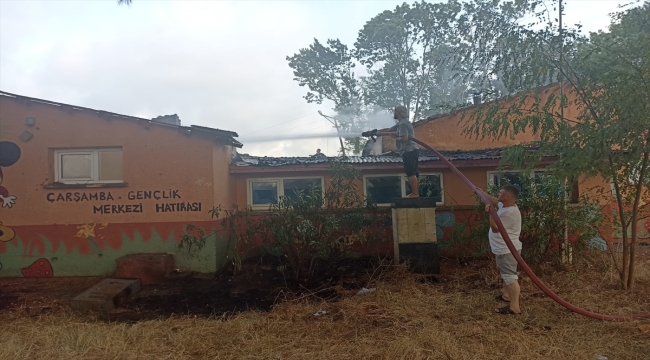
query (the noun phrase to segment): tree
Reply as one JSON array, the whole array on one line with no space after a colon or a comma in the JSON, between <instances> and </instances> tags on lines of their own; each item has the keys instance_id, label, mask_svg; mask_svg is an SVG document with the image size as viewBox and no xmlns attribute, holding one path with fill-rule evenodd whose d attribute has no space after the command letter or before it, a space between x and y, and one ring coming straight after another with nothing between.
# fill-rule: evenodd
<instances>
[{"instance_id":1,"label":"tree","mask_svg":"<svg viewBox=\"0 0 650 360\"><path fill-rule=\"evenodd\" d=\"M359 80L356 76L354 70L356 65L351 50L337 39L329 39L326 46L322 44L315 38L314 43L307 48L300 49L298 53L286 58L294 74L294 80L298 82L301 87L307 86L309 90L304 98L310 103L322 104L325 99L332 101L335 105L334 110L344 117L338 117L342 131L351 133L356 124L353 120L358 118L361 113L361 105L362 91ZM346 139L347 148L357 149L360 145L360 139Z\"/></svg>"},{"instance_id":2,"label":"tree","mask_svg":"<svg viewBox=\"0 0 650 360\"><path fill-rule=\"evenodd\" d=\"M405 4L396 7L393 11L386 10L369 20L359 32L355 45L357 60L365 66L368 74L364 79L366 94L366 102L388 108L400 105L406 106L412 114L415 120L419 119L431 98L431 93L435 91L434 80L437 68L452 58L449 45L455 26L456 18L461 8L457 1L450 1L446 3L431 4L423 1L412 5Z\"/></svg>"},{"instance_id":3,"label":"tree","mask_svg":"<svg viewBox=\"0 0 650 360\"><path fill-rule=\"evenodd\" d=\"M498 33L507 33L511 29L515 28L520 17L531 14L538 2L531 0L517 0L504 2L476 0L469 4L455 0L449 0L444 3L431 4L424 1L398 6L392 10L386 10L370 19L359 32L354 48L350 49L338 40L328 40L328 46L324 46L317 40L307 49L303 49L287 59L300 86L307 86L310 90L305 97L308 102L321 103L324 98L332 100L343 118L358 119L364 116L363 106L379 107L388 110L397 105L403 105L408 108L414 121L424 117L450 111L458 107L467 106L471 93L481 93L485 100L508 93L500 77L501 73L495 70L498 63L495 51L500 46L491 35ZM348 100L340 96L343 90L351 93L350 84L355 90L357 101L350 104L340 100ZM475 42L490 45L490 51L475 52ZM357 64L361 65L357 73L351 71Z\"/></svg>"},{"instance_id":4,"label":"tree","mask_svg":"<svg viewBox=\"0 0 650 360\"><path fill-rule=\"evenodd\" d=\"M612 21L608 32L591 33L588 38L581 35L579 29L558 29L555 21L549 21L542 29L514 28L504 40L501 53L507 54L514 49L529 47L529 55L514 62L501 62L498 67L507 77L511 87L529 91L515 95L507 106L496 102L471 115L465 130L465 134L498 139L513 134L530 131L539 138L535 151L523 145L506 150L504 161L518 167L535 166L544 154L559 155L559 160L550 167L560 179L576 179L582 175L588 178L600 176L612 183L618 222L622 229L623 260L618 270L623 289L633 289L635 279L635 250L638 236L637 221L648 213L650 200L648 168L650 163L650 3L646 2L641 6L621 11L612 15ZM558 75L564 86L531 90ZM577 117L565 118L563 108L577 109ZM598 192L611 198L610 189L599 188Z\"/></svg>"},{"instance_id":5,"label":"tree","mask_svg":"<svg viewBox=\"0 0 650 360\"><path fill-rule=\"evenodd\" d=\"M125 5L130 6L132 4L132 0L117 0L118 5Z\"/></svg>"}]
</instances>

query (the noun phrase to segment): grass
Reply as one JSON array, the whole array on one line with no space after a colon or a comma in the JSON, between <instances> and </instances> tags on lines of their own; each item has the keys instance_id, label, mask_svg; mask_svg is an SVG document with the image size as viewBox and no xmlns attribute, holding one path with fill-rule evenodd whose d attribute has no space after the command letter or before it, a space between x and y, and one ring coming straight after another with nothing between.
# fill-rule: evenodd
<instances>
[{"instance_id":1,"label":"grass","mask_svg":"<svg viewBox=\"0 0 650 360\"><path fill-rule=\"evenodd\" d=\"M500 305L493 300L498 293L499 281L493 265L487 261L472 262L465 266L448 261L444 263L439 282L430 282L406 273L402 267L395 267L378 275L370 284L377 291L359 296L349 294L334 302L298 300L280 303L269 312L247 312L220 318L200 318L178 317L132 324L104 322L92 317L75 314L64 308L47 315L40 315L32 310L16 309L0 312L0 359L318 359L594 359L596 354L612 359L648 359L650 352L650 334L639 331L639 325L648 324L650 320L621 323L611 323L588 319L569 312L542 295L528 278L522 278L522 316L495 315L494 309ZM640 258L637 288L632 291L617 290L615 277L605 258L597 256L561 271L548 267L539 267L542 278L568 300L591 310L620 314L650 310L650 257ZM328 313L319 317L312 315L321 308Z\"/></svg>"}]
</instances>

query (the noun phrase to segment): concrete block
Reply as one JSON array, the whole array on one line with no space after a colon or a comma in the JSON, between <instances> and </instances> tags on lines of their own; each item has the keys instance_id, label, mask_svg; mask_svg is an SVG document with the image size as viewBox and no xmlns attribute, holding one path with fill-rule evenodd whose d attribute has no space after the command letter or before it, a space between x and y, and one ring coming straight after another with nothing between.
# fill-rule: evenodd
<instances>
[{"instance_id":1,"label":"concrete block","mask_svg":"<svg viewBox=\"0 0 650 360\"><path fill-rule=\"evenodd\" d=\"M109 278L104 280L72 299L70 304L73 309L84 311L90 310L101 311L110 311L124 303L133 295L140 291L141 284L139 279L113 279Z\"/></svg>"},{"instance_id":2,"label":"concrete block","mask_svg":"<svg viewBox=\"0 0 650 360\"><path fill-rule=\"evenodd\" d=\"M394 199L393 208L434 208L437 206L435 198L397 198L399 199Z\"/></svg>"},{"instance_id":3,"label":"concrete block","mask_svg":"<svg viewBox=\"0 0 650 360\"><path fill-rule=\"evenodd\" d=\"M437 243L417 243L403 244L399 244L399 250L400 262L408 262L409 271L420 274L440 274L440 260Z\"/></svg>"},{"instance_id":4,"label":"concrete block","mask_svg":"<svg viewBox=\"0 0 650 360\"><path fill-rule=\"evenodd\" d=\"M159 284L164 282L166 277L174 271L174 259L172 254L132 254L117 259L116 277L121 278L135 278L140 279L142 285L155 284Z\"/></svg>"}]
</instances>

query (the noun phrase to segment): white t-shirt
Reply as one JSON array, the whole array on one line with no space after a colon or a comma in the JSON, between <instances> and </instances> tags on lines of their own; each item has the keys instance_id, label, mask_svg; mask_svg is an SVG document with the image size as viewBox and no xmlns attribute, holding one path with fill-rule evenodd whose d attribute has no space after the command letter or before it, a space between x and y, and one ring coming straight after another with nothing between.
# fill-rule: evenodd
<instances>
[{"instance_id":1,"label":"white t-shirt","mask_svg":"<svg viewBox=\"0 0 650 360\"><path fill-rule=\"evenodd\" d=\"M497 213L510 239L517 250L521 250L522 244L519 240L521 229L521 223L522 221L521 214L517 206L503 207L503 204L499 201ZM496 255L501 255L510 253L505 241L499 232L493 232L491 228L489 231L489 241L492 252Z\"/></svg>"}]
</instances>

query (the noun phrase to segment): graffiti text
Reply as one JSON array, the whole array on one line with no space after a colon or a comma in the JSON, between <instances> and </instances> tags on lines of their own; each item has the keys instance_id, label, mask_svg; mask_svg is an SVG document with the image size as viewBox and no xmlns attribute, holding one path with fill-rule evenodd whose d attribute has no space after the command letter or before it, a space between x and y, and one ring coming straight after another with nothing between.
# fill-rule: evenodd
<instances>
[{"instance_id":1,"label":"graffiti text","mask_svg":"<svg viewBox=\"0 0 650 360\"><path fill-rule=\"evenodd\" d=\"M93 206L93 213L98 214L96 213L103 214L111 214L134 213L142 213L142 204L136 204L134 205L107 205Z\"/></svg>"},{"instance_id":2,"label":"graffiti text","mask_svg":"<svg viewBox=\"0 0 650 360\"><path fill-rule=\"evenodd\" d=\"M129 191L128 196L128 200L138 200L153 199L157 200L164 199L180 199L179 190L170 190L164 191L159 190L151 191Z\"/></svg>"},{"instance_id":3,"label":"graffiti text","mask_svg":"<svg viewBox=\"0 0 650 360\"><path fill-rule=\"evenodd\" d=\"M191 203L176 203L156 204L156 212L193 212L191 211L200 212L201 210L201 202L195 202Z\"/></svg>"},{"instance_id":4,"label":"graffiti text","mask_svg":"<svg viewBox=\"0 0 650 360\"><path fill-rule=\"evenodd\" d=\"M92 201L104 201L115 200L110 192L95 192L93 193L67 192L65 193L59 193L58 195L54 193L48 193L46 197L49 202L69 202Z\"/></svg>"}]
</instances>

